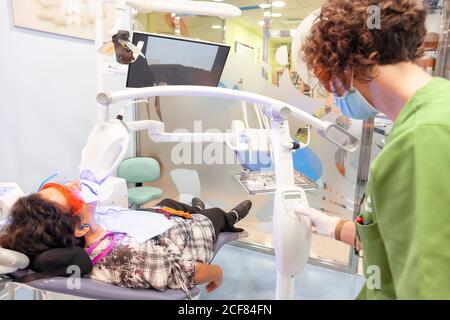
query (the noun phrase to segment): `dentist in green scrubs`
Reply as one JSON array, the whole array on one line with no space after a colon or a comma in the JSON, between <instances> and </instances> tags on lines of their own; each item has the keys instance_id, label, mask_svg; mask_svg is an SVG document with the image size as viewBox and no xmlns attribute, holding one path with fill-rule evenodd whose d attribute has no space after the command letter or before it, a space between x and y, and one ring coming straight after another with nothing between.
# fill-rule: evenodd
<instances>
[{"instance_id":1,"label":"dentist in green scrubs","mask_svg":"<svg viewBox=\"0 0 450 320\"><path fill-rule=\"evenodd\" d=\"M383 150L371 165L369 180L358 218L354 221L341 220L313 209L298 208L299 213L310 216L319 234L331 237L362 250L366 282L359 295L359 299L450 299L450 82L441 78L433 78L419 66L418 62L424 53L422 46L426 34L425 23L427 11L418 0L377 1L373 0L328 0L310 31L299 54L327 90L333 93L335 103L346 116L355 119L366 119L381 111L395 123Z\"/></svg>"}]
</instances>

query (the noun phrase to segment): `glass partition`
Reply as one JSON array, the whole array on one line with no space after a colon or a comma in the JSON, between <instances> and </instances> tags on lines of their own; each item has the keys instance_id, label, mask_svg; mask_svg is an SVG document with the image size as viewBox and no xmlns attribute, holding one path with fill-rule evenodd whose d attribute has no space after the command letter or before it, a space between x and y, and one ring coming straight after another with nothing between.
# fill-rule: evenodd
<instances>
[{"instance_id":1,"label":"glass partition","mask_svg":"<svg viewBox=\"0 0 450 320\"><path fill-rule=\"evenodd\" d=\"M438 54L436 71L435 72L435 76L439 76L450 80L450 54L449 45L450 15L450 1L446 0L443 3L443 10L440 29L441 29Z\"/></svg>"}]
</instances>

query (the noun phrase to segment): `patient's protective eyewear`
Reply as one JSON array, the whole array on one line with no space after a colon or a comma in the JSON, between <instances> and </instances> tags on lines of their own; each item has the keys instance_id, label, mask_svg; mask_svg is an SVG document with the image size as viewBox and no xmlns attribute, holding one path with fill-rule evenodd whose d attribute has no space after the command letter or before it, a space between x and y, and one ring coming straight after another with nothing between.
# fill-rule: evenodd
<instances>
[{"instance_id":1,"label":"patient's protective eyewear","mask_svg":"<svg viewBox=\"0 0 450 320\"><path fill-rule=\"evenodd\" d=\"M65 199L69 204L71 208L72 214L77 215L75 214L81 213L80 212L85 204L83 200L75 191L68 187L64 185L55 183L46 183L41 187L39 191L45 190L46 189L53 188L57 190L62 194Z\"/></svg>"}]
</instances>

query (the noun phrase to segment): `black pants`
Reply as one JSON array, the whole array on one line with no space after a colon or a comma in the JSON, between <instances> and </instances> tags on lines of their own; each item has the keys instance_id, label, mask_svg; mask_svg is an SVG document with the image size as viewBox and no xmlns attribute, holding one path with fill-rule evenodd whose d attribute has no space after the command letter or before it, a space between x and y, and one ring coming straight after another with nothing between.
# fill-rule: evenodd
<instances>
[{"instance_id":1,"label":"black pants","mask_svg":"<svg viewBox=\"0 0 450 320\"><path fill-rule=\"evenodd\" d=\"M237 228L234 227L236 218L235 215L226 212L219 208L213 208L202 210L196 207L191 206L171 199L164 199L156 205L159 206L165 206L176 210L181 211L187 212L191 214L200 214L208 218L213 224L216 236L216 240L220 232L240 232L244 230Z\"/></svg>"}]
</instances>

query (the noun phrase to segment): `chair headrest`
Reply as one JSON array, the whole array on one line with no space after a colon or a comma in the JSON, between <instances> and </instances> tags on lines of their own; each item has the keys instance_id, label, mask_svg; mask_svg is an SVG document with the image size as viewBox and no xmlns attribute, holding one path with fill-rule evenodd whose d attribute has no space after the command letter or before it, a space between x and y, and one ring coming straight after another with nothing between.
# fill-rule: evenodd
<instances>
[{"instance_id":1,"label":"chair headrest","mask_svg":"<svg viewBox=\"0 0 450 320\"><path fill-rule=\"evenodd\" d=\"M25 255L19 252L3 248L0 248L0 267L5 267L5 270L9 268L12 269L23 269L27 267L30 263L30 262L29 258Z\"/></svg>"},{"instance_id":2,"label":"chair headrest","mask_svg":"<svg viewBox=\"0 0 450 320\"><path fill-rule=\"evenodd\" d=\"M73 271L68 268L75 266L79 268L80 276L83 276L89 273L93 270L93 266L90 257L82 247L73 247L71 248L57 248L48 250L35 257L31 262L30 267L33 271L46 275L67 277L73 275Z\"/></svg>"}]
</instances>

